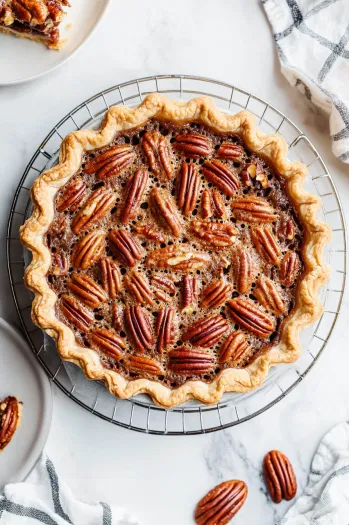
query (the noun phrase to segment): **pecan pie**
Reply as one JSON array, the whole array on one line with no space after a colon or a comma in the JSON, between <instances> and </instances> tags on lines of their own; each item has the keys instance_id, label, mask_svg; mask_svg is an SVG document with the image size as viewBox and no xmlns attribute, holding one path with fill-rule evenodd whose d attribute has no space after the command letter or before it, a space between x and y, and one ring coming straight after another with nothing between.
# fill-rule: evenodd
<instances>
[{"instance_id":1,"label":"pecan pie","mask_svg":"<svg viewBox=\"0 0 349 525\"><path fill-rule=\"evenodd\" d=\"M60 49L61 45L59 26L65 15L64 6L70 7L68 0L0 0L0 31L6 33L40 42L52 49Z\"/></svg>"},{"instance_id":2,"label":"pecan pie","mask_svg":"<svg viewBox=\"0 0 349 525\"><path fill-rule=\"evenodd\" d=\"M192 398L208 403L218 402L225 391L245 392L261 385L272 365L294 361L300 355L299 330L319 317L322 308L316 292L329 276L322 260L322 249L330 235L327 226L316 219L319 198L304 192L302 185L307 172L304 165L287 161L287 145L279 135L265 135L256 128L253 116L245 111L233 116L221 113L210 99L203 97L184 103L173 102L158 94L149 95L137 108L113 107L107 112L100 131L75 131L63 141L59 164L38 177L32 189L34 213L21 230L22 241L32 251L33 260L26 272L25 283L35 294L32 312L33 320L55 338L61 357L80 365L88 378L103 380L112 393L123 398L147 392L158 405L173 406Z\"/></svg>"}]
</instances>

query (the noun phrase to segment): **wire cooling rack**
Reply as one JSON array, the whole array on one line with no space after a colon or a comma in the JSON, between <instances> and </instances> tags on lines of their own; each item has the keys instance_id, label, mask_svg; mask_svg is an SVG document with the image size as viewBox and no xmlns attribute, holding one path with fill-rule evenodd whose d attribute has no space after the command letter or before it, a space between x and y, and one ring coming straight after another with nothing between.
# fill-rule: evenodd
<instances>
[{"instance_id":1,"label":"wire cooling rack","mask_svg":"<svg viewBox=\"0 0 349 525\"><path fill-rule=\"evenodd\" d=\"M321 157L312 143L295 124L274 107L248 92L225 83L206 78L183 75L163 75L144 78L118 85L99 93L77 107L62 119L51 131L34 154L21 179L15 194L9 217L7 240L7 256L9 276L14 299L23 330L35 355L54 383L73 400L92 413L116 425L142 432L164 435L184 435L206 433L236 425L261 413L285 397L305 376L313 366L324 349L336 323L342 302L346 278L346 246L345 223L339 198L331 177ZM245 108L256 115L261 129L267 133L277 132L283 136L288 143L290 160L300 160L308 166L309 176L305 188L319 195L322 201L319 217L330 225L333 231L332 241L325 247L325 262L332 267L331 279L322 290L320 296L325 310L320 320L301 334L303 352L298 361L292 364L279 366L272 370L263 386L248 394L225 394L221 402L213 406L207 406L193 401L173 409L165 409L155 406L147 396L143 395L127 400L115 399L101 383L86 380L79 368L72 364L62 362L51 339L32 323L30 316L32 293L25 288L23 281L24 268L29 259L19 240L18 228L32 212L29 196L30 187L37 176L56 162L61 141L68 133L77 129L98 127L107 109L112 105L132 105L140 103L146 95L153 92L165 93L169 98L186 100L198 95L209 95L223 111L234 113Z\"/></svg>"}]
</instances>

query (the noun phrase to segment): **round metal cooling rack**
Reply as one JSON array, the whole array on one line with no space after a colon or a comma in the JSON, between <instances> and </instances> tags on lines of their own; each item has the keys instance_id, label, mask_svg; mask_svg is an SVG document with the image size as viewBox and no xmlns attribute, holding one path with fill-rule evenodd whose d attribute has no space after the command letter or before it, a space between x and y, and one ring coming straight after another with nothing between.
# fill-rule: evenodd
<instances>
[{"instance_id":1,"label":"round metal cooling rack","mask_svg":"<svg viewBox=\"0 0 349 525\"><path fill-rule=\"evenodd\" d=\"M7 249L8 270L14 299L23 329L34 353L54 383L73 400L89 411L114 424L141 432L164 435L186 435L210 432L236 425L253 417L272 406L287 395L305 376L313 366L324 349L336 323L342 302L346 276L346 247L345 224L340 202L330 174L315 147L299 128L274 107L248 92L225 83L205 78L182 75L164 75L139 79L115 86L96 95L81 104L62 119L47 136L33 156L21 179L14 197L8 224ZM298 361L292 364L277 367L272 370L263 386L248 394L226 394L219 404L210 407L193 401L173 409L165 409L155 406L145 394L129 400L120 400L109 394L103 384L86 380L78 366L60 361L54 342L32 323L30 316L33 295L24 287L23 280L24 268L29 259L19 240L19 227L32 212L29 196L30 187L37 176L56 162L61 141L69 132L88 127L97 128L110 105L137 104L148 94L154 92L165 93L169 98L187 100L196 95L209 95L223 111L234 113L242 109L247 109L256 115L261 129L267 133L277 132L283 136L288 143L290 160L300 160L308 166L309 174L305 186L310 192L319 194L323 203L318 217L331 226L333 233L332 241L325 248L325 260L332 268L331 279L322 290L320 296L325 310L320 320L301 334L303 352Z\"/></svg>"}]
</instances>

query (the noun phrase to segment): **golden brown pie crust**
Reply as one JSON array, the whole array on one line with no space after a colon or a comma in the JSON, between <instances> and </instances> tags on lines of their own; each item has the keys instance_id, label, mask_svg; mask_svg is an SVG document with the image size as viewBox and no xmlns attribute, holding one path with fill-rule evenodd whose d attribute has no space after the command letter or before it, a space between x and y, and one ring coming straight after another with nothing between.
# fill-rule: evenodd
<instances>
[{"instance_id":1,"label":"golden brown pie crust","mask_svg":"<svg viewBox=\"0 0 349 525\"><path fill-rule=\"evenodd\" d=\"M315 321L322 314L322 306L317 296L318 290L328 280L329 272L322 259L324 246L330 239L330 228L315 217L321 204L319 198L304 191L303 183L307 173L306 166L299 162L290 162L287 158L287 144L279 134L266 135L256 127L255 118L246 110L234 115L223 114L208 97L199 97L186 102L173 102L159 94L148 95L140 105L134 108L119 106L112 107L106 114L100 131L82 130L71 133L63 141L60 152L59 164L42 174L35 182L31 191L34 208L32 215L21 229L21 240L32 253L33 259L25 274L25 283L35 294L32 310L33 321L56 340L59 353L62 359L73 362L82 368L87 378L102 380L112 393L124 399L142 393L148 393L157 404L170 407L195 399L205 403L217 403L225 392L247 392L262 384L271 366L295 361L301 353L299 331ZM249 150L265 159L285 181L287 193L303 225L305 241L302 250L304 272L297 288L295 306L283 325L279 343L244 368L225 368L210 384L198 380L188 381L174 390L156 381L145 379L128 380L118 373L103 366L98 353L77 343L73 331L56 317L55 308L57 297L45 278L51 263L51 254L44 241L44 237L54 217L54 199L57 192L80 168L84 153L106 146L112 142L117 133L142 125L151 118L162 119L176 123L197 121L220 133L232 132L241 138Z\"/></svg>"}]
</instances>

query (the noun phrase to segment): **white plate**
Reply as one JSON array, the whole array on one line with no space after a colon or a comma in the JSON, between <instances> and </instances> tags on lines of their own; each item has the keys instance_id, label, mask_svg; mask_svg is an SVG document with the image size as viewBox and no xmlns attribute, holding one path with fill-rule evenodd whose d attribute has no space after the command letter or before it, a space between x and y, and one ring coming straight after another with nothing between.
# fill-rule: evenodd
<instances>
[{"instance_id":1,"label":"white plate","mask_svg":"<svg viewBox=\"0 0 349 525\"><path fill-rule=\"evenodd\" d=\"M19 333L0 317L0 399L13 394L23 403L23 407L21 424L10 443L0 454L0 493L6 483L23 481L33 468L39 457L46 442L51 423L52 407L52 394L49 380L25 341Z\"/></svg>"},{"instance_id":2,"label":"white plate","mask_svg":"<svg viewBox=\"0 0 349 525\"><path fill-rule=\"evenodd\" d=\"M45 45L9 35L0 34L0 85L15 84L34 79L58 67L67 61L74 54L93 32L105 11L110 0L70 0L71 7L67 9L67 14L61 25L61 31L62 37L68 39L60 51L46 49Z\"/></svg>"}]
</instances>

